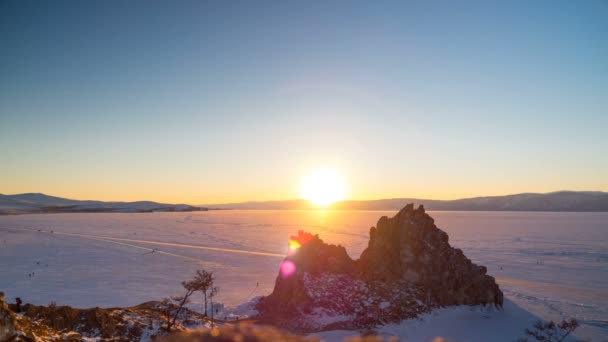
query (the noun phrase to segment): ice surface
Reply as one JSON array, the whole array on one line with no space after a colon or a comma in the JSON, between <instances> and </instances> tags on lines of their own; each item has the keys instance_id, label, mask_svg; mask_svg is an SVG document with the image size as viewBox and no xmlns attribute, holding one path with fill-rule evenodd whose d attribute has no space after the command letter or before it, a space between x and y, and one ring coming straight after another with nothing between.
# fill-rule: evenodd
<instances>
[{"instance_id":1,"label":"ice surface","mask_svg":"<svg viewBox=\"0 0 608 342\"><path fill-rule=\"evenodd\" d=\"M367 245L369 228L383 215L392 216L395 212L371 211L240 211L236 210L180 213L109 213L0 216L0 290L6 291L9 301L19 296L26 302L45 305L51 302L81 307L133 305L181 293L180 283L200 267L215 271L221 291L216 300L222 304L219 316L243 317L251 313L251 305L240 305L254 297L271 293L283 254L287 253L287 239L301 229L319 234L326 242L343 244L355 259ZM451 308L439 310L421 321L410 321L381 328L380 332L387 335L395 334L414 341L424 340L435 331L443 336L472 341L486 340L490 333L510 341L520 336L528 322L539 317L545 319L578 318L583 324L577 335L601 342L608 334L608 213L442 212L431 212L438 226L449 234L451 245L462 249L473 261L487 266L489 274L495 276L508 299L504 311L485 311L479 308ZM353 333L336 331L322 334L329 340ZM202 298L195 298L193 307L201 307Z\"/></svg>"}]
</instances>

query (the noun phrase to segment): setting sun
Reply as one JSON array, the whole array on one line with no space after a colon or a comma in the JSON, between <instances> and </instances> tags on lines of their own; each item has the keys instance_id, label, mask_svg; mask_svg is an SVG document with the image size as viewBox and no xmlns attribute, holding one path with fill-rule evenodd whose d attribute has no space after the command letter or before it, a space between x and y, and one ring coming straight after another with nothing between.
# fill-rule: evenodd
<instances>
[{"instance_id":1,"label":"setting sun","mask_svg":"<svg viewBox=\"0 0 608 342\"><path fill-rule=\"evenodd\" d=\"M326 206L335 202L345 199L346 193L346 184L344 178L338 174L335 170L329 169L319 169L314 171L302 179L301 183L300 192L301 196L315 204L321 206Z\"/></svg>"}]
</instances>

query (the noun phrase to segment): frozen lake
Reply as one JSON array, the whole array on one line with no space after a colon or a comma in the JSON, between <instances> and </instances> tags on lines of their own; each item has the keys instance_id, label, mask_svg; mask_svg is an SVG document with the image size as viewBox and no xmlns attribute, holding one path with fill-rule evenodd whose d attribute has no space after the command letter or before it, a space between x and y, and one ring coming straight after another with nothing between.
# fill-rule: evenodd
<instances>
[{"instance_id":1,"label":"frozen lake","mask_svg":"<svg viewBox=\"0 0 608 342\"><path fill-rule=\"evenodd\" d=\"M327 242L342 244L353 258L357 258L367 244L369 228L383 215L392 216L395 212L373 211L241 211L235 210L182 213L129 213L53 214L0 216L0 290L6 291L9 301L19 296L26 302L45 305L52 302L80 307L133 305L181 293L180 282L190 277L198 267L213 270L221 289L217 300L228 306L240 304L255 296L270 294L282 257L286 253L289 236L303 230L318 234ZM465 254L475 262L487 266L489 274L496 277L508 300L517 307L543 319L578 318L583 324L579 336L589 336L598 342L608 335L608 213L453 212L429 212L439 226L449 234L451 244L464 250Z\"/></svg>"}]
</instances>

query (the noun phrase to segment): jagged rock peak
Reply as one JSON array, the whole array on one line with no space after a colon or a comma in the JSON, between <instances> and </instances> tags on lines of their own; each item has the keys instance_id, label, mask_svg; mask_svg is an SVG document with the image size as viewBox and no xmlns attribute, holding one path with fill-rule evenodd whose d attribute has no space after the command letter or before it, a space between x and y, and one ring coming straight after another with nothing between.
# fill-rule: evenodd
<instances>
[{"instance_id":1,"label":"jagged rock peak","mask_svg":"<svg viewBox=\"0 0 608 342\"><path fill-rule=\"evenodd\" d=\"M299 231L297 236L291 236L290 241L290 252L286 259L292 261L296 267L296 272L303 273L319 274L325 272L342 274L343 273L353 273L355 270L355 263L348 255L345 248L340 245L327 244L317 236L303 231Z\"/></svg>"},{"instance_id":2,"label":"jagged rock peak","mask_svg":"<svg viewBox=\"0 0 608 342\"><path fill-rule=\"evenodd\" d=\"M265 298L262 306L276 312L289 312L293 313L311 300L305 287L304 278L306 274L317 275L324 273L339 274L354 274L356 270L355 263L348 255L344 247L325 243L318 236L300 230L297 236L291 236L289 243L289 253L281 264L272 294Z\"/></svg>"},{"instance_id":3,"label":"jagged rock peak","mask_svg":"<svg viewBox=\"0 0 608 342\"><path fill-rule=\"evenodd\" d=\"M503 305L503 295L493 277L486 275L487 268L473 263L463 254L462 250L451 247L448 241L448 235L436 226L433 219L426 213L422 205L415 210L413 204L408 204L392 218L381 217L376 226L370 229L370 238L367 249L363 251L358 263L359 270L363 277L369 279L392 280L405 280L422 285L429 290L434 300L440 305L459 305L492 304Z\"/></svg>"},{"instance_id":4,"label":"jagged rock peak","mask_svg":"<svg viewBox=\"0 0 608 342\"><path fill-rule=\"evenodd\" d=\"M426 213L422 204L415 209L413 204L408 204L391 218L382 216L375 227L371 227L368 246L355 262L348 255L344 247L324 243L318 236L301 231L290 239L290 252L281 265L272 294L260 301L258 307L262 315L270 315L290 313L301 316L318 309L323 310L330 308L336 316L355 315L345 321L356 325L360 322L381 322L412 317L433 307L453 305L503 304L503 295L493 277L486 274L486 267L473 264L460 250L450 246L447 234L436 226L433 218ZM371 311L377 317L384 317L376 321L369 321ZM370 304L370 298L375 298L372 303L388 303L376 308L377 304ZM353 292L369 298L353 298ZM413 302L422 303L414 309ZM354 302L360 303L351 308Z\"/></svg>"}]
</instances>

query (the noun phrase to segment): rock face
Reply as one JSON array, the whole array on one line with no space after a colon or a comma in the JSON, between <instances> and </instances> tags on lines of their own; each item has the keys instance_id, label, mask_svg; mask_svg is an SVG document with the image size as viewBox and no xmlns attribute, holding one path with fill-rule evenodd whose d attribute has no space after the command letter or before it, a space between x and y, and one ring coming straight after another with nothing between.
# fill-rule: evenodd
<instances>
[{"instance_id":1,"label":"rock face","mask_svg":"<svg viewBox=\"0 0 608 342\"><path fill-rule=\"evenodd\" d=\"M356 263L348 255L344 247L326 244L316 235L300 231L297 236L291 237L289 253L281 265L273 293L264 300L265 307L274 308L274 312L283 314L288 313L296 313L299 308L307 309L310 305L311 299L306 290L304 278L307 274L315 276L325 273L334 274L340 274L354 276L356 272Z\"/></svg>"},{"instance_id":2,"label":"rock face","mask_svg":"<svg viewBox=\"0 0 608 342\"><path fill-rule=\"evenodd\" d=\"M486 267L475 265L458 249L451 247L448 242L448 235L434 224L434 220L427 214L422 206L416 209L409 203L392 218L382 217L370 231L370 240L359 260L354 261L348 255L344 247L326 244L318 237L301 231L290 239L290 252L283 262L272 294L260 300L257 307L262 317L275 318L274 323L306 331L312 331L330 328L357 328L414 317L435 307L457 305L493 304L500 307L503 303L503 295L493 277L486 274ZM283 323L275 321L279 317L289 317ZM315 322L315 316L323 316L323 320ZM297 317L304 318L298 322Z\"/></svg>"},{"instance_id":3,"label":"rock face","mask_svg":"<svg viewBox=\"0 0 608 342\"><path fill-rule=\"evenodd\" d=\"M5 300L5 296L4 292L0 292L0 341L9 341L17 336L17 331L15 325L15 315L9 308Z\"/></svg>"},{"instance_id":4,"label":"rock face","mask_svg":"<svg viewBox=\"0 0 608 342\"><path fill-rule=\"evenodd\" d=\"M368 278L391 281L398 280L406 280L421 285L429 291L434 302L442 306L452 305L503 304L503 295L493 277L486 274L487 268L473 263L463 254L462 250L451 247L448 242L448 235L434 224L434 220L427 214L421 205L415 210L412 203L402 209L397 215L389 219L385 216L378 221L377 226L370 229L370 238L368 246L357 262L362 275Z\"/></svg>"}]
</instances>

